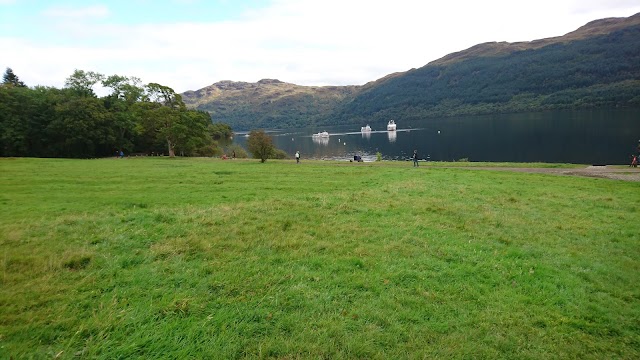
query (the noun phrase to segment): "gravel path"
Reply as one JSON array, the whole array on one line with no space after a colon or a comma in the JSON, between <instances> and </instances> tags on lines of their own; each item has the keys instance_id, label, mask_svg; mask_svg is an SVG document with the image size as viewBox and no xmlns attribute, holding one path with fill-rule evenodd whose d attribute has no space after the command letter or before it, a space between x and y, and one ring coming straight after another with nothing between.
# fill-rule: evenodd
<instances>
[{"instance_id":1,"label":"gravel path","mask_svg":"<svg viewBox=\"0 0 640 360\"><path fill-rule=\"evenodd\" d=\"M590 166L583 168L574 168L570 169L564 168L524 168L502 167L459 167L459 169L506 171L553 174L571 176L577 176L601 178L640 182L640 168L600 166Z\"/></svg>"}]
</instances>

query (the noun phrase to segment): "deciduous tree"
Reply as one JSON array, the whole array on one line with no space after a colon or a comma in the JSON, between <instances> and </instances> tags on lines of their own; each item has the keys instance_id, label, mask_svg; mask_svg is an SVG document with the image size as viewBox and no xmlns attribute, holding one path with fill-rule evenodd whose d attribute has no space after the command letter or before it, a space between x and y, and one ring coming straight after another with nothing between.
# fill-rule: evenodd
<instances>
[{"instance_id":1,"label":"deciduous tree","mask_svg":"<svg viewBox=\"0 0 640 360\"><path fill-rule=\"evenodd\" d=\"M273 142L272 137L265 133L264 130L253 130L249 133L249 137L247 143L248 150L252 153L254 158L259 158L263 164L271 155L272 155L275 149Z\"/></svg>"},{"instance_id":2,"label":"deciduous tree","mask_svg":"<svg viewBox=\"0 0 640 360\"><path fill-rule=\"evenodd\" d=\"M67 157L92 157L97 155L104 156L109 154L116 145L111 115L104 107L103 103L100 99L84 96L74 96L66 99L56 106L56 117L49 125L47 129L50 134L50 147L54 156Z\"/></svg>"},{"instance_id":3,"label":"deciduous tree","mask_svg":"<svg viewBox=\"0 0 640 360\"><path fill-rule=\"evenodd\" d=\"M161 139L166 143L168 153L170 157L175 157L176 146L187 130L181 119L180 111L186 109L179 94L176 94L172 88L155 83L151 83L145 86L146 92L146 102L142 103L139 109L143 110L142 114L143 124L147 131L154 133L156 138Z\"/></svg>"},{"instance_id":4,"label":"deciduous tree","mask_svg":"<svg viewBox=\"0 0 640 360\"><path fill-rule=\"evenodd\" d=\"M175 93L175 92L172 88L155 83L149 83L145 87L149 101L159 103L167 107L174 109L185 109L185 105L180 94Z\"/></svg>"},{"instance_id":5,"label":"deciduous tree","mask_svg":"<svg viewBox=\"0 0 640 360\"><path fill-rule=\"evenodd\" d=\"M135 115L132 110L132 106L145 98L145 93L144 89L140 84L140 78L115 75L106 78L102 83L103 87L111 90L111 94L104 97L105 107L112 115L113 121L113 125L116 131L116 147L131 152L135 146L134 142L141 130L137 123Z\"/></svg>"},{"instance_id":6,"label":"deciduous tree","mask_svg":"<svg viewBox=\"0 0 640 360\"><path fill-rule=\"evenodd\" d=\"M157 140L165 142L169 156L174 157L178 151L184 154L193 154L198 149L210 145L212 141L208 132L208 126L210 122L210 117L207 113L186 109L179 94L175 93L171 88L157 84L147 85L148 99L153 101L142 102L137 105L137 112L142 120L142 125L146 132Z\"/></svg>"},{"instance_id":7,"label":"deciduous tree","mask_svg":"<svg viewBox=\"0 0 640 360\"><path fill-rule=\"evenodd\" d=\"M91 71L85 72L85 71L76 69L72 75L66 79L65 83L65 87L71 89L76 92L76 94L83 96L89 96L94 97L96 96L93 87L97 84L101 82L105 79L105 75Z\"/></svg>"}]
</instances>

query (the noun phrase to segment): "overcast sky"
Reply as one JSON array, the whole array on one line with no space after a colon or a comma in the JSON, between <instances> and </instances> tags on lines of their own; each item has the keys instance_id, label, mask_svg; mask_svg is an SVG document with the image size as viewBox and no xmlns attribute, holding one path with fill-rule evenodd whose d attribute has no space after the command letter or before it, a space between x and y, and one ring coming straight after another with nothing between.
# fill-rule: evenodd
<instances>
[{"instance_id":1,"label":"overcast sky","mask_svg":"<svg viewBox=\"0 0 640 360\"><path fill-rule=\"evenodd\" d=\"M199 89L222 80L255 82L264 78L273 78L300 85L360 85L392 73L420 67L449 53L462 50L479 43L493 41L525 41L563 35L593 20L609 17L627 17L640 12L639 0L385 0L112 0L108 1L78 0L56 1L20 0L0 0L0 68L10 67L28 86L41 85L63 87L65 79L77 69L111 75L136 76L144 83L156 82L180 92Z\"/></svg>"}]
</instances>

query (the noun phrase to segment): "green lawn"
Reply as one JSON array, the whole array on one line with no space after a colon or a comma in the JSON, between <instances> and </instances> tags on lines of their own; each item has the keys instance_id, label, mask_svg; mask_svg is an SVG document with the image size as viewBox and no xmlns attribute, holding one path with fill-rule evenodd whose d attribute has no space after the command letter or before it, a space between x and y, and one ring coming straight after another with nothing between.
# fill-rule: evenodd
<instances>
[{"instance_id":1,"label":"green lawn","mask_svg":"<svg viewBox=\"0 0 640 360\"><path fill-rule=\"evenodd\" d=\"M0 159L0 358L227 358L398 359L403 358L640 359L640 188L636 182L498 171L473 171L435 166L412 167L410 161L355 164L303 161L282 161L142 158L116 160Z\"/></svg>"}]
</instances>

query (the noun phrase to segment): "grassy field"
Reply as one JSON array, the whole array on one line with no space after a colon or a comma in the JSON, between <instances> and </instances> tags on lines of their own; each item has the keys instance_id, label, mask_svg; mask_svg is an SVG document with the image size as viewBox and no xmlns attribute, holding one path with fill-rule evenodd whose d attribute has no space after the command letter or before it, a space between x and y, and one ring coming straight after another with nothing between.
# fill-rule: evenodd
<instances>
[{"instance_id":1,"label":"grassy field","mask_svg":"<svg viewBox=\"0 0 640 360\"><path fill-rule=\"evenodd\" d=\"M253 358L398 359L403 358L640 359L640 187L635 182L498 171L478 171L432 166L412 168L411 163L345 163L238 160L144 158L116 160L0 159L0 358Z\"/></svg>"}]
</instances>

